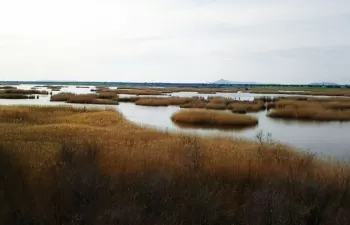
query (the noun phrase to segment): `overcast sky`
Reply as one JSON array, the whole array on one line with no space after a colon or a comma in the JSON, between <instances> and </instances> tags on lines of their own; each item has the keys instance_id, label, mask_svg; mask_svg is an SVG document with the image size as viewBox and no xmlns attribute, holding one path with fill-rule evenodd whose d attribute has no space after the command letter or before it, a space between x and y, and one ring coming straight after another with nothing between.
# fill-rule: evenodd
<instances>
[{"instance_id":1,"label":"overcast sky","mask_svg":"<svg viewBox=\"0 0 350 225\"><path fill-rule=\"evenodd\" d=\"M221 78L236 81L251 81L269 83L307 83L317 81L326 81L344 83L350 83L350 0L187 0L62 0L58 1L44 0L0 0L0 80L59 80L169 82L211 82Z\"/></svg>"}]
</instances>

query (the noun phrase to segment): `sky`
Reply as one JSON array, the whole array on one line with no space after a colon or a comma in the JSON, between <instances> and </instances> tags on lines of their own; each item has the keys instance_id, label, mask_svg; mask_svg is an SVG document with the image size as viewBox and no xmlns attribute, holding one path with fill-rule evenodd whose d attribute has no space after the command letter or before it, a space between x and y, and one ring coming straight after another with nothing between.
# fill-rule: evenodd
<instances>
[{"instance_id":1,"label":"sky","mask_svg":"<svg viewBox=\"0 0 350 225\"><path fill-rule=\"evenodd\" d=\"M46 0L0 0L0 80L59 80L82 81L167 82L210 82L221 79L250 82L294 84L326 81L350 85L350 0L192 0L62 0L58 1Z\"/></svg>"}]
</instances>

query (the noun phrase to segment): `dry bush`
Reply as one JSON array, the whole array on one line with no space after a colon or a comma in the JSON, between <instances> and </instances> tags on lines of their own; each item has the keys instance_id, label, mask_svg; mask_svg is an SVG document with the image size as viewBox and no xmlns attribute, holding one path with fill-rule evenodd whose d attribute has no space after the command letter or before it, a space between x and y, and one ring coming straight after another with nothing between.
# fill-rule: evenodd
<instances>
[{"instance_id":1,"label":"dry bush","mask_svg":"<svg viewBox=\"0 0 350 225\"><path fill-rule=\"evenodd\" d=\"M192 109L194 110L182 110L174 114L171 118L174 122L179 123L186 123L202 125L233 126L250 126L255 125L258 123L257 119L248 116L240 115L228 112L223 112L211 110Z\"/></svg>"}]
</instances>

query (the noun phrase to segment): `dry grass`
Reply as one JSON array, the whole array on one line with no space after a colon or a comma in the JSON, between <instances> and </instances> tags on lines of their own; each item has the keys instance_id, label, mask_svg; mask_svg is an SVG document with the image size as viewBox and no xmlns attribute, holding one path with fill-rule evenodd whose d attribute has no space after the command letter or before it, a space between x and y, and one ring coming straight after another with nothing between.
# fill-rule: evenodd
<instances>
[{"instance_id":1,"label":"dry grass","mask_svg":"<svg viewBox=\"0 0 350 225\"><path fill-rule=\"evenodd\" d=\"M0 224L44 224L48 225L67 224L128 224L132 225L151 224L220 224L225 225L238 224L251 225L328 224L337 225L350 224L349 167L343 164L324 161L307 154L299 153L280 145L266 142L264 138L259 138L257 142L250 142L226 138L202 137L180 134L170 134L138 127L125 120L122 115L115 111L83 110L70 107L11 107L1 106L0 114Z\"/></svg>"},{"instance_id":2,"label":"dry grass","mask_svg":"<svg viewBox=\"0 0 350 225\"><path fill-rule=\"evenodd\" d=\"M171 118L174 122L179 123L195 124L200 125L223 126L252 126L256 125L258 123L257 119L249 116L241 115L236 114L228 112L223 112L211 110L193 109L191 110L182 110L174 114Z\"/></svg>"}]
</instances>

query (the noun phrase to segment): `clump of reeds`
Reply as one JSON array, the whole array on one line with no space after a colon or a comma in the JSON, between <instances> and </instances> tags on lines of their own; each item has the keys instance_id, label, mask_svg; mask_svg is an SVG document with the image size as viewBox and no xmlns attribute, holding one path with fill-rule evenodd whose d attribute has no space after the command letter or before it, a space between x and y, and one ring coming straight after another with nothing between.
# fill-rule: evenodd
<instances>
[{"instance_id":1,"label":"clump of reeds","mask_svg":"<svg viewBox=\"0 0 350 225\"><path fill-rule=\"evenodd\" d=\"M224 126L254 126L259 122L256 118L248 116L236 114L228 112L224 112L212 110L193 109L191 110L182 110L174 114L171 118L174 122L179 123L185 123L201 125Z\"/></svg>"}]
</instances>

